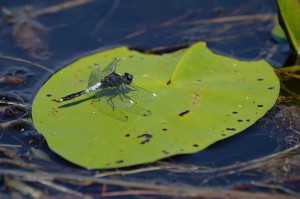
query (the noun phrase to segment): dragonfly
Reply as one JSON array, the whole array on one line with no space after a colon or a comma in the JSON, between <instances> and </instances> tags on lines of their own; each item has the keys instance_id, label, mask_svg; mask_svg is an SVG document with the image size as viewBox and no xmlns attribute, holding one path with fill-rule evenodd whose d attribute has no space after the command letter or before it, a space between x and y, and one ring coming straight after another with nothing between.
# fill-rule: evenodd
<instances>
[{"instance_id":1,"label":"dragonfly","mask_svg":"<svg viewBox=\"0 0 300 199\"><path fill-rule=\"evenodd\" d=\"M60 103L66 101L76 98L85 94L93 93L98 100L93 100L93 105L97 107L102 107L97 105L100 101L108 103L113 109L117 108L122 109L129 109L140 100L145 101L151 101L155 99L157 95L145 89L135 85L132 81L133 81L133 75L127 72L122 75L116 73L116 68L118 63L121 59L115 59L101 71L98 65L92 70L89 79L87 89L77 92L68 95L63 97L58 100L53 100Z\"/></svg>"}]
</instances>

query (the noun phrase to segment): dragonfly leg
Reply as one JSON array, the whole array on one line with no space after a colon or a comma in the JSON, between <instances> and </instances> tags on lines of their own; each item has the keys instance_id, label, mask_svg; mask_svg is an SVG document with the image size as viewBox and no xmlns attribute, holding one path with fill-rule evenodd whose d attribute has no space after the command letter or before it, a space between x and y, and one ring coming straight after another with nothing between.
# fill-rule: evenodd
<instances>
[{"instance_id":1,"label":"dragonfly leg","mask_svg":"<svg viewBox=\"0 0 300 199\"><path fill-rule=\"evenodd\" d=\"M113 97L112 97L108 99L107 98L107 103L112 106L113 110L114 110L115 106L113 100L112 101ZM100 98L99 97L99 99L100 99Z\"/></svg>"},{"instance_id":2,"label":"dragonfly leg","mask_svg":"<svg viewBox=\"0 0 300 199\"><path fill-rule=\"evenodd\" d=\"M128 96L124 94L120 95L120 97L124 102L125 100L126 99L131 101L135 103L137 102L135 101ZM125 98L125 99L124 99L124 98Z\"/></svg>"},{"instance_id":3,"label":"dragonfly leg","mask_svg":"<svg viewBox=\"0 0 300 199\"><path fill-rule=\"evenodd\" d=\"M119 97L124 101L122 98L122 97L126 98L126 99L131 101L135 103L137 102L135 101L125 94L123 93L126 93L125 89L127 89L123 86L116 88L123 94Z\"/></svg>"}]
</instances>

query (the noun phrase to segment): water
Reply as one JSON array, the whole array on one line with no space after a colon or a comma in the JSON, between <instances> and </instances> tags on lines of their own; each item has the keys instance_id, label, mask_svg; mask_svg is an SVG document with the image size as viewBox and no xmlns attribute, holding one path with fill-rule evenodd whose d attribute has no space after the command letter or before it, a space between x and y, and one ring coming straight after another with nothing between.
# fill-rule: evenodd
<instances>
[{"instance_id":1,"label":"water","mask_svg":"<svg viewBox=\"0 0 300 199\"><path fill-rule=\"evenodd\" d=\"M125 45L133 49L158 53L167 52L190 45L194 42L202 40L207 42L209 48L217 53L244 60L266 59L272 64L278 66L282 65L291 51L288 45L276 43L272 38L271 33L277 12L276 0L257 0L247 1L237 0L225 1L187 1L183 0L165 1L158 0L150 1L132 0L128 1L106 0L92 2L66 9L59 8L56 12L44 14L37 12L62 1L32 1L9 1L1 2L0 6L7 8L13 12L15 17L12 24L2 20L0 39L0 50L2 57L0 61L0 77L1 99L7 102L17 102L23 105L1 105L1 113L0 146L5 147L17 154L24 160L28 160L47 167L47 162L35 158L30 151L31 146L40 150L53 160L53 165L47 168L56 172L62 169L78 174L91 175L95 171L88 171L71 164L51 151L44 140L35 130L30 121L31 103L42 84L51 76L51 71L56 71L72 61L91 52L115 46ZM220 167L251 160L265 156L289 147L283 138L279 139L274 132L280 133L282 129L274 127L282 124L272 123L272 117L278 110L272 109L269 114L260 121L240 134L219 142L200 152L194 154L177 156L161 161L165 164L206 166L211 168ZM219 177L205 182L206 174L195 174L188 172L175 172L170 170L144 172L115 178L125 180L142 181L150 184L155 183L166 185L170 183L175 183L199 186L232 186L236 183L246 182L261 178L256 175L235 175L225 178ZM64 183L68 187L81 190L86 193L99 193L99 185L74 185L70 183ZM37 17L19 16L25 5L30 5ZM24 18L31 25L19 32ZM108 191L123 190L118 186L109 186ZM24 61L25 60L46 66L48 70ZM2 164L3 168L9 169L15 167L10 164ZM141 165L130 169L151 167L153 165ZM225 19L231 23L215 20L216 18ZM29 34L26 41L23 37L25 33ZM10 57L16 57L24 60L15 60ZM240 16L244 16L245 20L239 20ZM40 49L40 44L46 47ZM7 157L4 152L1 157ZM35 41L36 36L40 41ZM31 37L31 31L35 36ZM3 54L11 58L3 57ZM3 13L0 17L4 19Z\"/></svg>"}]
</instances>

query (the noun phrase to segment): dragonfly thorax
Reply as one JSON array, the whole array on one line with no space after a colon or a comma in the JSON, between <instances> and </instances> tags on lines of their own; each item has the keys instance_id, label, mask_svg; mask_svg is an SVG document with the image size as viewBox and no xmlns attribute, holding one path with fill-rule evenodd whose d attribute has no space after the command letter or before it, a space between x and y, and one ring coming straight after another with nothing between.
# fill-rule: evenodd
<instances>
[{"instance_id":1,"label":"dragonfly thorax","mask_svg":"<svg viewBox=\"0 0 300 199\"><path fill-rule=\"evenodd\" d=\"M124 73L122 76L116 73L111 73L111 74L105 77L101 82L101 86L102 88L113 87L117 87L123 84L125 84L130 85L133 79L133 75L132 75L129 73Z\"/></svg>"}]
</instances>

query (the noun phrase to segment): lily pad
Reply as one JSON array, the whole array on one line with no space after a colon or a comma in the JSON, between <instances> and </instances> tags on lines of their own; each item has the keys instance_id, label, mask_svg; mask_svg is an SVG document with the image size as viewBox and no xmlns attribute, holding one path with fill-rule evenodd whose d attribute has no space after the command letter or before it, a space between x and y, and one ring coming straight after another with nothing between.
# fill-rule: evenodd
<instances>
[{"instance_id":1,"label":"lily pad","mask_svg":"<svg viewBox=\"0 0 300 199\"><path fill-rule=\"evenodd\" d=\"M284 0L277 0L278 5L280 12L281 18L287 35L294 49L297 53L299 56L300 54L300 28L299 24L300 18L300 2L296 0L288 0L290 1Z\"/></svg>"},{"instance_id":2,"label":"lily pad","mask_svg":"<svg viewBox=\"0 0 300 199\"><path fill-rule=\"evenodd\" d=\"M198 43L188 49L162 55L147 55L121 47L87 56L69 65L52 76L43 86L38 93L33 104L33 122L38 131L44 135L51 149L69 161L87 168L116 168L152 162L167 157L178 154L185 154L200 151L215 142L233 135L249 127L265 114L274 105L279 92L279 82L272 68L264 61L244 62L214 54L206 47L205 43ZM134 83L157 94L157 98L153 101L149 102L138 101L132 108L127 110L119 109L111 110L111 117L107 112L110 107L103 102L104 111L96 109L91 103L93 99L88 96L82 96L64 104L59 104L51 100L85 89L88 83L89 76L94 64L99 64L103 68L115 58L121 59L117 68L117 73L129 72L134 75ZM118 120L114 115L118 115L120 112L129 116L127 121ZM145 116L138 114L144 110L151 110L151 115Z\"/></svg>"}]
</instances>

